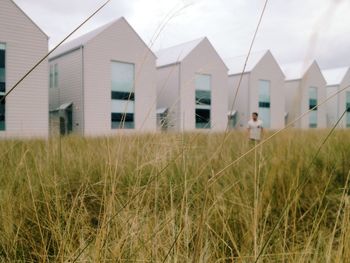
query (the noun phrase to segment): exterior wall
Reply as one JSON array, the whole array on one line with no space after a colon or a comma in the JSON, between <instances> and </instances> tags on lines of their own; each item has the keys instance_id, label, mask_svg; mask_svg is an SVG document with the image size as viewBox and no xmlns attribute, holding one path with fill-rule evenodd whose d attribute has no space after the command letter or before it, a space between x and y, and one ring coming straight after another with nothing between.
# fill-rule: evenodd
<instances>
[{"instance_id":1,"label":"exterior wall","mask_svg":"<svg viewBox=\"0 0 350 263\"><path fill-rule=\"evenodd\" d=\"M286 124L288 124L293 121L298 117L299 117L301 113L300 108L301 110L299 96L300 98L300 80L293 80L291 81L287 81L284 83L285 101L285 110L288 115ZM292 127L300 127L300 124L301 123L297 122L292 125Z\"/></svg>"},{"instance_id":2,"label":"exterior wall","mask_svg":"<svg viewBox=\"0 0 350 263\"><path fill-rule=\"evenodd\" d=\"M269 51L266 54L255 67L251 72L250 77L249 112L259 112L258 98L259 94L259 80L266 80L270 81L270 99L271 107L270 105L271 115L271 129L279 129L285 127L285 113L284 86L284 76L279 66Z\"/></svg>"},{"instance_id":3,"label":"exterior wall","mask_svg":"<svg viewBox=\"0 0 350 263\"><path fill-rule=\"evenodd\" d=\"M240 86L235 103L235 105L233 105L234 97L239 84L240 75L233 75L229 76L228 101L228 112L232 111L237 111L238 116L237 123L237 128L246 128L248 122L250 118L249 105L249 80L250 74L243 74L242 79Z\"/></svg>"},{"instance_id":4,"label":"exterior wall","mask_svg":"<svg viewBox=\"0 0 350 263\"><path fill-rule=\"evenodd\" d=\"M179 84L180 74L180 64L176 64L171 66L163 67L157 69L157 108L169 108L168 117L169 122L168 129L170 131L179 131L180 129L180 94Z\"/></svg>"},{"instance_id":5,"label":"exterior wall","mask_svg":"<svg viewBox=\"0 0 350 263\"><path fill-rule=\"evenodd\" d=\"M83 107L84 109L83 100L83 80L82 82L83 74L83 50L82 48L75 51L65 55L49 61L50 65L54 65L57 64L58 68L58 88L49 88L50 100L50 110L56 109L61 105L65 103L73 102L73 133L81 134L82 135L84 131L83 128L84 124ZM49 124L59 127L57 124L51 123Z\"/></svg>"},{"instance_id":6,"label":"exterior wall","mask_svg":"<svg viewBox=\"0 0 350 263\"><path fill-rule=\"evenodd\" d=\"M339 97L339 102L338 107L339 105L338 112L338 118L340 118L340 115L345 111L346 105L345 107L346 99L346 91L350 91L350 69L345 76L340 86L340 90L345 89L344 91L340 92ZM341 128L346 128L346 120L345 115L339 124L340 129Z\"/></svg>"},{"instance_id":7,"label":"exterior wall","mask_svg":"<svg viewBox=\"0 0 350 263\"><path fill-rule=\"evenodd\" d=\"M84 102L85 134L89 136L111 135L120 132L127 132L127 130L111 130L111 62L115 61L135 64L135 131L152 132L156 130L156 70L155 57L152 53L124 19L120 19L116 23L109 27L92 40L85 45L84 60Z\"/></svg>"},{"instance_id":8,"label":"exterior wall","mask_svg":"<svg viewBox=\"0 0 350 263\"><path fill-rule=\"evenodd\" d=\"M300 105L301 109L301 115L309 110L309 87L317 87L318 97L318 103L323 102L326 98L326 82L319 68L316 63L313 63L305 74L301 82L301 96L299 101L302 103ZM321 105L318 109L318 113L317 128L327 128L326 105ZM309 115L304 116L299 123L299 128L305 129L309 129Z\"/></svg>"},{"instance_id":9,"label":"exterior wall","mask_svg":"<svg viewBox=\"0 0 350 263\"><path fill-rule=\"evenodd\" d=\"M195 127L195 73L203 74L207 74L211 75L211 130L216 131L222 131L226 129L227 125L227 108L228 74L227 76L228 70L208 40L205 39L184 59L180 66L181 80L180 79L181 87L181 99L180 103L181 129L185 131L192 131L194 130L199 131Z\"/></svg>"},{"instance_id":10,"label":"exterior wall","mask_svg":"<svg viewBox=\"0 0 350 263\"><path fill-rule=\"evenodd\" d=\"M313 63L304 75L302 79L296 80L286 81L284 85L285 86L286 110L288 113L288 118L287 123L293 121L309 110L309 87L317 87L318 99L318 103L323 102L326 98L327 94L326 87L326 82L317 64ZM327 128L327 105L321 105L318 109L318 118L317 122L318 128ZM309 114L308 114L294 124L293 127L298 128L305 129L309 129Z\"/></svg>"},{"instance_id":11,"label":"exterior wall","mask_svg":"<svg viewBox=\"0 0 350 263\"><path fill-rule=\"evenodd\" d=\"M332 127L334 126L337 121L339 114L339 107L340 105L338 100L341 95L337 95L327 101L326 105L327 113L327 127L331 128ZM328 86L326 87L327 95L327 99L336 93L337 93L340 88L339 84L335 86Z\"/></svg>"},{"instance_id":12,"label":"exterior wall","mask_svg":"<svg viewBox=\"0 0 350 263\"><path fill-rule=\"evenodd\" d=\"M43 57L48 53L48 37L10 0L0 0L0 42L6 44L6 90L11 89L16 82L22 77ZM0 131L0 137L17 137L24 138L37 137L44 138L48 137L48 66L46 60L40 65L6 98L6 131Z\"/></svg>"}]
</instances>

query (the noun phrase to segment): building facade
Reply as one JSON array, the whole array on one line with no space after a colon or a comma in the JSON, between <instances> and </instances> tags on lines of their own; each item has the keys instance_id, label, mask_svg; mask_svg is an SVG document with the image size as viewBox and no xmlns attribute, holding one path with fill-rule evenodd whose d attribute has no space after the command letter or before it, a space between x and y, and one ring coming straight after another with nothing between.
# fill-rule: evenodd
<instances>
[{"instance_id":1,"label":"building facade","mask_svg":"<svg viewBox=\"0 0 350 263\"><path fill-rule=\"evenodd\" d=\"M321 70L327 82L327 88L326 86L327 94L327 98L330 98L327 102L327 124L329 128L333 127L344 112L346 111L345 115L340 121L338 125L339 128L350 128L350 67L342 67L340 68L336 68Z\"/></svg>"},{"instance_id":2,"label":"building facade","mask_svg":"<svg viewBox=\"0 0 350 263\"><path fill-rule=\"evenodd\" d=\"M227 90L228 80L227 73L228 69L212 45L206 37L165 49L157 52L157 105L159 129L171 131L198 131L203 130L224 131L227 125Z\"/></svg>"},{"instance_id":3,"label":"building facade","mask_svg":"<svg viewBox=\"0 0 350 263\"><path fill-rule=\"evenodd\" d=\"M4 95L42 58L48 53L48 36L11 0L0 0L0 100L2 101L0 107L0 138L46 138L48 135L48 73L47 60L40 65L12 92L4 100Z\"/></svg>"},{"instance_id":4,"label":"building facade","mask_svg":"<svg viewBox=\"0 0 350 263\"><path fill-rule=\"evenodd\" d=\"M262 51L260 52L254 52L249 55L248 60L245 67L247 55L230 58L225 60L229 68L228 110L229 124L230 128L245 128L253 112L259 113L259 117L263 122L264 128L271 129L279 129L284 127L285 121L285 106L284 95L283 89L284 79L284 75L275 59L270 51Z\"/></svg>"},{"instance_id":5,"label":"building facade","mask_svg":"<svg viewBox=\"0 0 350 263\"><path fill-rule=\"evenodd\" d=\"M137 131L141 132L152 132L156 130L156 57L124 18L120 18L66 44L52 54L49 60L50 66L50 96L51 126L53 130L60 130L60 134L75 133L90 136L97 136L112 135L116 133Z\"/></svg>"},{"instance_id":6,"label":"building facade","mask_svg":"<svg viewBox=\"0 0 350 263\"><path fill-rule=\"evenodd\" d=\"M286 77L284 88L286 104L286 110L287 114L286 123L290 123L303 114L311 109L311 112L296 122L293 127L302 129L313 128L327 128L326 113L326 109L325 105L318 107L315 106L326 99L326 81L316 61L309 61L311 62L300 63L296 63L281 65Z\"/></svg>"}]
</instances>

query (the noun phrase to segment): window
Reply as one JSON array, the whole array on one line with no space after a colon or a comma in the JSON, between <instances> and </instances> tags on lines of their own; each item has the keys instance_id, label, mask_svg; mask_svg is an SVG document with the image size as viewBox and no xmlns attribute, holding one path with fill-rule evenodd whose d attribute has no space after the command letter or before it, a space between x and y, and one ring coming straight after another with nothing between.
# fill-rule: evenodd
<instances>
[{"instance_id":1,"label":"window","mask_svg":"<svg viewBox=\"0 0 350 263\"><path fill-rule=\"evenodd\" d=\"M1 43L0 44L0 102L1 100L0 107L0 131L6 130L5 129L5 101L4 97L6 90L6 70L5 66L6 62L6 45Z\"/></svg>"},{"instance_id":2,"label":"window","mask_svg":"<svg viewBox=\"0 0 350 263\"><path fill-rule=\"evenodd\" d=\"M346 117L346 127L349 128L350 128L350 91L347 91L346 94L346 112L347 110Z\"/></svg>"},{"instance_id":3,"label":"window","mask_svg":"<svg viewBox=\"0 0 350 263\"><path fill-rule=\"evenodd\" d=\"M260 118L263 122L264 127L269 128L271 123L270 119L271 114L270 105L270 81L263 80L259 80L259 116Z\"/></svg>"},{"instance_id":4,"label":"window","mask_svg":"<svg viewBox=\"0 0 350 263\"><path fill-rule=\"evenodd\" d=\"M310 87L309 90L309 107L310 111L312 109L309 116L309 127L312 128L317 128L317 121L318 117L317 107L316 107L318 103L317 94L317 88L315 87Z\"/></svg>"},{"instance_id":5,"label":"window","mask_svg":"<svg viewBox=\"0 0 350 263\"><path fill-rule=\"evenodd\" d=\"M50 81L50 84L49 82L50 88L52 88L54 87L54 74L53 70L54 66L52 65L50 65L50 79L49 77Z\"/></svg>"},{"instance_id":6,"label":"window","mask_svg":"<svg viewBox=\"0 0 350 263\"><path fill-rule=\"evenodd\" d=\"M54 66L54 87L57 88L58 88L58 66L56 63Z\"/></svg>"},{"instance_id":7,"label":"window","mask_svg":"<svg viewBox=\"0 0 350 263\"><path fill-rule=\"evenodd\" d=\"M235 112L230 112L228 115L228 121L229 125L227 125L231 128L235 128L238 122L238 116L237 111L233 111Z\"/></svg>"},{"instance_id":8,"label":"window","mask_svg":"<svg viewBox=\"0 0 350 263\"><path fill-rule=\"evenodd\" d=\"M209 129L211 126L211 76L209 75L200 74L196 74L195 81L195 118L196 128L201 129Z\"/></svg>"},{"instance_id":9,"label":"window","mask_svg":"<svg viewBox=\"0 0 350 263\"><path fill-rule=\"evenodd\" d=\"M135 73L134 64L117 62L112 62L111 70L112 72L112 79L111 98L112 102L111 119L111 125L112 129L119 129L123 128L128 129L133 129L135 125L134 124L134 111L135 105L134 82L134 75Z\"/></svg>"},{"instance_id":10,"label":"window","mask_svg":"<svg viewBox=\"0 0 350 263\"><path fill-rule=\"evenodd\" d=\"M58 65L56 64L52 65L50 65L50 88L58 88Z\"/></svg>"}]
</instances>

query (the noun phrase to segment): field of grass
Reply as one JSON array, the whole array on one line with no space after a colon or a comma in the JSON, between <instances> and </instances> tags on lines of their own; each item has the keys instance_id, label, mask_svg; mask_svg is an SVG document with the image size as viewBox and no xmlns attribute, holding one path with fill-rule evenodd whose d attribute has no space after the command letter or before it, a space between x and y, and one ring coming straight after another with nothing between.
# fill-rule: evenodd
<instances>
[{"instance_id":1,"label":"field of grass","mask_svg":"<svg viewBox=\"0 0 350 263\"><path fill-rule=\"evenodd\" d=\"M252 147L243 134L235 132L229 134L227 140L223 144L224 134L170 134L117 136L112 138L86 139L74 136L46 141L0 141L0 257L3 262L253 262L259 257L259 262L350 262L350 198L349 194L350 150L350 132L336 131L323 147L315 159L315 153L328 131L309 132L289 131L273 139L238 161L233 162Z\"/></svg>"}]
</instances>

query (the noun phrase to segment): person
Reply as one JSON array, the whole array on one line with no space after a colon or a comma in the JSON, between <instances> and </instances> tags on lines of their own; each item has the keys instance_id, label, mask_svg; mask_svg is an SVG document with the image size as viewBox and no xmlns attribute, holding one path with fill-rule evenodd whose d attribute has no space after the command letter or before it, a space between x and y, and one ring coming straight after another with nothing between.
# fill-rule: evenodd
<instances>
[{"instance_id":1,"label":"person","mask_svg":"<svg viewBox=\"0 0 350 263\"><path fill-rule=\"evenodd\" d=\"M247 130L248 128L249 137L250 141L254 142L258 142L261 140L263 132L263 124L262 120L258 119L258 114L257 112L253 112L252 115L252 119L248 121L248 125Z\"/></svg>"}]
</instances>

